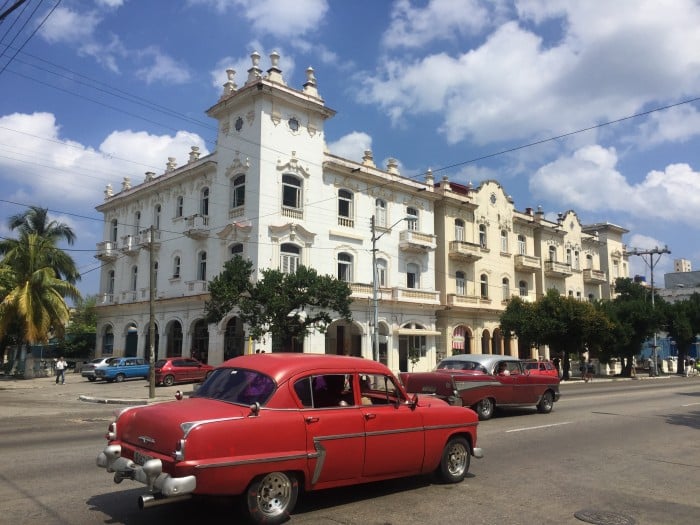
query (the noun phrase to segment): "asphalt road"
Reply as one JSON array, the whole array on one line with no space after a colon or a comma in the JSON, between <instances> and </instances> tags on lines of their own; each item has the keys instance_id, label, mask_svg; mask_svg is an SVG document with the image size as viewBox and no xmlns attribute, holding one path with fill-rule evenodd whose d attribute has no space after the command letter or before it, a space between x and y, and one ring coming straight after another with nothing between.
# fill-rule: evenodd
<instances>
[{"instance_id":1,"label":"asphalt road","mask_svg":"<svg viewBox=\"0 0 700 525\"><path fill-rule=\"evenodd\" d=\"M564 384L562 398L550 415L539 414L533 409L510 410L479 426L479 443L487 457L474 461L466 481L453 485L441 485L428 478L420 477L306 494L299 502L291 524L409 525L433 523L504 524L581 524L576 515L600 519L594 523L654 525L696 524L700 515L700 378L670 378L640 381ZM128 398L145 402L149 388L143 379L114 386L83 381L69 374L67 386L56 386L48 379L26 381L24 385L0 380L0 522L18 524L133 524L213 522L242 523L237 502L227 499L194 500L138 511L135 500L144 492L140 484L126 481L116 486L105 471L95 466L95 457L105 444L104 433L116 405L79 401L78 396ZM192 386L157 388L158 397L168 398L179 388L191 392Z\"/></svg>"}]
</instances>

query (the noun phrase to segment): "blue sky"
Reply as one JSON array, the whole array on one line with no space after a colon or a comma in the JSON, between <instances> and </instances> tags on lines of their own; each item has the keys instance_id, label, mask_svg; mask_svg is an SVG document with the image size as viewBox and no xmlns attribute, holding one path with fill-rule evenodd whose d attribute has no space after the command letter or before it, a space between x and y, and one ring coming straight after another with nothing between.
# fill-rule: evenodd
<instances>
[{"instance_id":1,"label":"blue sky","mask_svg":"<svg viewBox=\"0 0 700 525\"><path fill-rule=\"evenodd\" d=\"M33 204L51 209L52 218L71 224L79 237L71 252L84 276L80 288L85 295L99 292L99 263L93 256L102 236L101 216L93 208L102 202L106 183L118 189L124 176L140 183L146 171L163 172L169 156L184 164L192 144L206 153L213 150L217 126L204 113L220 96L228 67L234 68L239 86L244 81L253 50L262 54L261 69L269 68L269 53L277 50L287 85L301 89L307 66L313 66L322 98L339 113L325 125L330 151L358 161L368 148L379 166L392 156L399 160L402 175L420 177L430 167L439 178L466 183L496 178L513 198L517 209L541 206L550 217L573 208L583 223L610 222L631 230L625 238L630 249L667 245L672 254L660 258L653 277L660 284L675 258L686 258L700 271L700 100L700 36L700 2L689 0L521 0L294 0L190 0L176 1L98 0L28 0L0 24L0 235L8 237L7 218ZM631 257L632 274L650 274L641 257Z\"/></svg>"}]
</instances>

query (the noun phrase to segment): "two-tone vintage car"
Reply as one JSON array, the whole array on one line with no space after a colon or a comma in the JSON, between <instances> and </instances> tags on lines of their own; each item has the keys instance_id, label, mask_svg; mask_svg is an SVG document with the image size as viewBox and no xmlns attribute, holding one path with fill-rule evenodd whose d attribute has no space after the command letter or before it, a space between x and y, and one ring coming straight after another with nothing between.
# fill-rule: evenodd
<instances>
[{"instance_id":1,"label":"two-tone vintage car","mask_svg":"<svg viewBox=\"0 0 700 525\"><path fill-rule=\"evenodd\" d=\"M492 418L496 407L535 406L540 413L549 413L560 396L559 385L559 377L531 371L522 360L502 355L480 354L460 354L443 359L434 371L419 373L401 373L400 378L408 393L430 394L454 404L473 408L482 421Z\"/></svg>"},{"instance_id":2,"label":"two-tone vintage car","mask_svg":"<svg viewBox=\"0 0 700 525\"><path fill-rule=\"evenodd\" d=\"M114 474L115 483L128 478L145 484L149 491L139 498L140 508L197 495L243 495L248 514L256 523L282 523L293 509L300 490L316 490L413 475L435 473L449 484L462 481L468 471L471 457L483 457L477 445L477 415L470 409L453 406L432 396L408 396L401 384L385 365L367 359L331 355L274 353L239 356L218 366L190 398L122 410L107 431L108 444L98 456L97 465Z\"/></svg>"}]
</instances>

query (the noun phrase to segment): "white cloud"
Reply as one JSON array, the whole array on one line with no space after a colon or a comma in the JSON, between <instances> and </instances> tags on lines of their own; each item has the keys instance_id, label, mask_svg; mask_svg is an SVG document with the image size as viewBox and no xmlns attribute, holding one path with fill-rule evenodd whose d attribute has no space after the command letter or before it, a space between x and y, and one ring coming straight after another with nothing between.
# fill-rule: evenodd
<instances>
[{"instance_id":1,"label":"white cloud","mask_svg":"<svg viewBox=\"0 0 700 525\"><path fill-rule=\"evenodd\" d=\"M338 140L327 145L330 152L335 155L359 162L361 162L365 151L371 150L372 144L372 137L363 132L353 132L342 137Z\"/></svg>"},{"instance_id":2,"label":"white cloud","mask_svg":"<svg viewBox=\"0 0 700 525\"><path fill-rule=\"evenodd\" d=\"M103 6L114 9L123 6L125 0L96 0L96 3Z\"/></svg>"},{"instance_id":3,"label":"white cloud","mask_svg":"<svg viewBox=\"0 0 700 525\"><path fill-rule=\"evenodd\" d=\"M142 79L148 84L159 82L166 84L183 84L189 81L191 76L186 66L178 63L171 57L163 53L154 46L139 53L140 57L152 62L136 71L136 76Z\"/></svg>"},{"instance_id":4,"label":"white cloud","mask_svg":"<svg viewBox=\"0 0 700 525\"><path fill-rule=\"evenodd\" d=\"M699 135L700 135L700 113L692 105L685 105L672 108L650 115L649 120L640 126L640 136L631 138L643 146L652 146L667 142L678 143L686 142Z\"/></svg>"},{"instance_id":5,"label":"white cloud","mask_svg":"<svg viewBox=\"0 0 700 525\"><path fill-rule=\"evenodd\" d=\"M79 13L68 8L64 7L58 7L46 21L41 28L40 33L49 43L80 43L92 38L95 29L101 21L101 17L97 13L92 11L83 13Z\"/></svg>"},{"instance_id":6,"label":"white cloud","mask_svg":"<svg viewBox=\"0 0 700 525\"><path fill-rule=\"evenodd\" d=\"M368 77L357 101L379 105L398 125L405 116L429 113L443 116L442 130L448 142L455 143L470 139L480 144L513 140L527 140L575 130L633 114L660 100L667 101L695 94L700 77L700 5L689 0L673 1L673 9L662 2L571 2L517 2L522 20L512 20L501 25L480 44L470 49L465 42L462 53L446 52L434 47L419 59L388 55L383 57L377 74ZM405 14L406 24L386 32L399 42L409 26L423 39L435 38L427 28L422 32L408 23L415 18ZM551 22L562 31L560 37L553 38L545 22ZM397 5L412 15L415 10L403 2Z\"/></svg>"},{"instance_id":7,"label":"white cloud","mask_svg":"<svg viewBox=\"0 0 700 525\"><path fill-rule=\"evenodd\" d=\"M414 7L409 0L399 0L394 5L392 10L390 26L383 36L383 42L389 48L420 48L435 40L450 40L456 37L476 33L488 22L488 13L483 4L476 0L467 0L457 3L452 0L431 0L425 7Z\"/></svg>"},{"instance_id":8,"label":"white cloud","mask_svg":"<svg viewBox=\"0 0 700 525\"><path fill-rule=\"evenodd\" d=\"M615 149L594 145L579 149L570 156L562 157L540 168L530 180L530 190L533 196L552 200L563 206L571 206L576 209L585 211L616 210L640 218L682 222L693 228L698 228L697 211L700 207L700 173L693 170L688 164L670 164L662 171L650 171L640 183L630 183L617 169L618 158Z\"/></svg>"}]
</instances>

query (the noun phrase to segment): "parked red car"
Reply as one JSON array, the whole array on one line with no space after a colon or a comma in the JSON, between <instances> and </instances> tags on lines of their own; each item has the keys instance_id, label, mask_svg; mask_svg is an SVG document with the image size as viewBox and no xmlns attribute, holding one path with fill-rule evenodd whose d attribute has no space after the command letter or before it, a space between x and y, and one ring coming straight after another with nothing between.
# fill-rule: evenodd
<instances>
[{"instance_id":1,"label":"parked red car","mask_svg":"<svg viewBox=\"0 0 700 525\"><path fill-rule=\"evenodd\" d=\"M247 512L255 523L283 523L294 507L300 490L316 490L413 475L435 473L449 483L461 482L470 468L470 457L484 456L477 444L478 418L473 411L427 396L408 396L396 377L383 364L367 359L335 355L271 353L240 356L219 365L191 397L171 402L128 408L121 412L107 430L108 446L98 455L97 465L114 474L116 484L127 478L147 485L149 492L138 499L141 508L198 495L244 495Z\"/></svg>"},{"instance_id":2,"label":"parked red car","mask_svg":"<svg viewBox=\"0 0 700 525\"><path fill-rule=\"evenodd\" d=\"M171 357L164 359L160 359L154 364L156 386L162 384L166 386L170 386L176 383L195 382L201 382L214 370L213 366L203 363L194 358L176 357Z\"/></svg>"},{"instance_id":3,"label":"parked red car","mask_svg":"<svg viewBox=\"0 0 700 525\"><path fill-rule=\"evenodd\" d=\"M559 378L559 371L556 367L551 361L541 360L527 360L523 362L524 368L532 374L540 374L553 376Z\"/></svg>"},{"instance_id":4,"label":"parked red car","mask_svg":"<svg viewBox=\"0 0 700 525\"><path fill-rule=\"evenodd\" d=\"M559 387L560 380L558 376L544 375L528 371L521 360L503 355L479 354L461 354L449 357L441 361L434 372L420 373L401 373L400 379L408 392L430 394L448 401L449 403L473 408L481 420L486 420L492 417L496 407L535 406L540 413L549 413L560 396Z\"/></svg>"}]
</instances>

